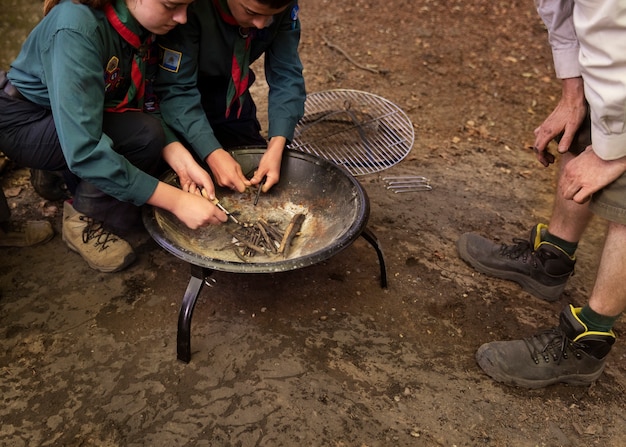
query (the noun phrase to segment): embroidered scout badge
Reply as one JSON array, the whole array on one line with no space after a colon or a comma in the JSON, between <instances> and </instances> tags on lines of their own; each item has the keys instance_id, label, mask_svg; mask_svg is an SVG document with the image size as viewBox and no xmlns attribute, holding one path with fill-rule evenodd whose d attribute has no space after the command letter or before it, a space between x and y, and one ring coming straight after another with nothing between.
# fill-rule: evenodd
<instances>
[{"instance_id":1,"label":"embroidered scout badge","mask_svg":"<svg viewBox=\"0 0 626 447\"><path fill-rule=\"evenodd\" d=\"M168 71L176 73L179 71L182 57L182 53L181 52L169 49L162 46L159 46L161 54L159 66L164 69Z\"/></svg>"},{"instance_id":2,"label":"embroidered scout badge","mask_svg":"<svg viewBox=\"0 0 626 447\"><path fill-rule=\"evenodd\" d=\"M290 13L290 17L292 21L291 30L295 30L297 26L298 17L299 13L299 6L297 3L292 9Z\"/></svg>"},{"instance_id":3,"label":"embroidered scout badge","mask_svg":"<svg viewBox=\"0 0 626 447\"><path fill-rule=\"evenodd\" d=\"M108 62L106 66L104 75L105 87L105 92L115 91L121 84L123 82L123 78L120 75L119 58L113 55Z\"/></svg>"}]
</instances>

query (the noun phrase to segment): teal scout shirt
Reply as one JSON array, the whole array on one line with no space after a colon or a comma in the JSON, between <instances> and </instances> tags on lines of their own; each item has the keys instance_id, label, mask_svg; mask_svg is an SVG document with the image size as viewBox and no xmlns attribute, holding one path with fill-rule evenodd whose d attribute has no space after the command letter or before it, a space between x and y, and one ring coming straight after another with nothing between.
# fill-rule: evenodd
<instances>
[{"instance_id":1,"label":"teal scout shirt","mask_svg":"<svg viewBox=\"0 0 626 447\"><path fill-rule=\"evenodd\" d=\"M43 107L51 109L60 143L69 169L79 177L90 182L104 192L120 200L140 205L145 203L155 190L159 180L138 169L113 150L114 143L102 130L104 104L121 100L127 91L132 59L132 49L109 24L103 12L67 0L63 0L35 27L26 40L18 56L11 66L8 76L12 83L27 99ZM132 17L126 25L140 31L139 25ZM120 12L127 13L125 2L119 1Z\"/></svg>"},{"instance_id":2,"label":"teal scout shirt","mask_svg":"<svg viewBox=\"0 0 626 447\"><path fill-rule=\"evenodd\" d=\"M155 87L159 98L161 113L166 123L186 140L203 160L212 152L222 146L215 136L201 105L200 94L196 86L197 82L205 77L222 78L225 89L231 76L231 64L235 39L241 39L238 26L229 25L222 20L212 0L197 0L189 7L187 23L178 27L166 35L158 38L163 55ZM273 21L267 28L260 30L252 41L250 63L265 55L265 77L269 86L268 109L269 124L268 137L283 136L291 140L297 123L304 113L304 103L306 96L302 67L298 52L300 36L300 23L297 15L298 3L294 0L283 12L275 16Z\"/></svg>"}]
</instances>

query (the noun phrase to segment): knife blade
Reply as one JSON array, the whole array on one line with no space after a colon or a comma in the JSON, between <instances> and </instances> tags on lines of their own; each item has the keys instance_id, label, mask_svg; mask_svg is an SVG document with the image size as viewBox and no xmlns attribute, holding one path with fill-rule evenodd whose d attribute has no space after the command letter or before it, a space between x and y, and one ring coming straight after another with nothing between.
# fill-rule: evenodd
<instances>
[{"instance_id":1,"label":"knife blade","mask_svg":"<svg viewBox=\"0 0 626 447\"><path fill-rule=\"evenodd\" d=\"M239 225L241 225L240 221L237 219L222 205L217 197L211 200L208 195L208 194L204 188L201 191L202 196L209 200L223 212L235 223Z\"/></svg>"},{"instance_id":2,"label":"knife blade","mask_svg":"<svg viewBox=\"0 0 626 447\"><path fill-rule=\"evenodd\" d=\"M235 223L239 225L240 225L240 222L221 204L217 198L216 198L211 202L216 206L222 211Z\"/></svg>"}]
</instances>

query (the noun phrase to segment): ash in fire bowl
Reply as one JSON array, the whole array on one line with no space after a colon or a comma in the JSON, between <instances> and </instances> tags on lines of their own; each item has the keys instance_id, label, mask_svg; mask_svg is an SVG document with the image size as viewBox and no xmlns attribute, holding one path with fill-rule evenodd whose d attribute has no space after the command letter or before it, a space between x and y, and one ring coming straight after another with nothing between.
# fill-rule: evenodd
<instances>
[{"instance_id":1,"label":"ash in fire bowl","mask_svg":"<svg viewBox=\"0 0 626 447\"><path fill-rule=\"evenodd\" d=\"M221 225L205 227L192 231L170 213L158 208L146 207L144 213L144 223L149 233L160 246L176 256L195 265L212 269L230 272L263 273L286 271L311 265L324 260L345 248L357 238L365 228L369 214L369 200L360 183L347 171L328 161L316 156L292 150L286 150L283 155L280 182L267 193L262 193L255 207L255 195L252 191L241 194L216 186L216 194L221 204L241 223L254 225L261 220L284 232L297 214L304 215L300 229L292 240L286 255L270 252L258 253L253 256L241 256L243 247L238 245L238 255L233 249L233 234L242 227L231 220ZM231 155L240 163L244 172L253 172L264 152L265 148L239 148L231 151ZM171 171L160 179L175 186L178 182L175 173Z\"/></svg>"},{"instance_id":2,"label":"ash in fire bowl","mask_svg":"<svg viewBox=\"0 0 626 447\"><path fill-rule=\"evenodd\" d=\"M359 194L359 188L348 188L340 181L311 188L313 181L300 178L295 182L285 178L268 193L261 195L258 204L254 205L255 194L248 192L242 194L216 188L216 193L221 203L242 225L238 225L230 220L222 225L205 227L195 230L190 229L169 212L156 208L151 209L150 219L144 221L153 238L164 248L183 259L198 265L226 271L260 272L283 271L306 266L326 258L352 241L360 232L364 223L363 196ZM246 244L238 243L236 235L261 221L270 224L277 232L284 233L297 215L303 215L298 232L294 235L284 253L266 250L252 254ZM163 180L175 185L177 180L174 174ZM352 234L356 225L358 233Z\"/></svg>"},{"instance_id":3,"label":"ash in fire bowl","mask_svg":"<svg viewBox=\"0 0 626 447\"><path fill-rule=\"evenodd\" d=\"M236 263L265 263L280 262L286 259L295 259L317 251L338 238L346 229L345 215L339 219L334 216L333 210L342 211L332 204L320 199L317 204L296 203L275 197L262 197L257 205L253 206L253 199L250 194L238 196L222 197L221 202L244 226L229 221L219 226L209 226L194 230L188 228L169 212L160 209L155 212L156 221L173 243L181 248L205 258ZM296 214L304 216L299 230L292 240L287 252L287 256L267 250L265 254L257 253L253 256L245 254L245 246L233 236L254 225L259 221L266 222L281 233L281 238Z\"/></svg>"}]
</instances>

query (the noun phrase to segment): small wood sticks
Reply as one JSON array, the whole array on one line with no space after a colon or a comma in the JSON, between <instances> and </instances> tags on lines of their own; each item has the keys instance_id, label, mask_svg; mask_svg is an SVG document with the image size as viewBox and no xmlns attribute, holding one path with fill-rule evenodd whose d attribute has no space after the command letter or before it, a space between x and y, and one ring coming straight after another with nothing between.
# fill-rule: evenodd
<instances>
[{"instance_id":1,"label":"small wood sticks","mask_svg":"<svg viewBox=\"0 0 626 447\"><path fill-rule=\"evenodd\" d=\"M284 231L281 230L276 223L269 222L260 217L255 223L245 223L238 220L227 210L220 204L218 199L216 198L212 200L212 203L222 210L232 221L239 226L233 230L229 229L225 230L233 237L234 242L223 248L232 248L239 259L248 262L247 258L257 255L282 255L283 258L287 258L294 238L298 235L300 231L305 218L305 214L299 213L295 214ZM210 200L208 193L203 187L201 193L203 197ZM257 194L254 205L256 205L259 195ZM258 188L260 192L261 184ZM242 252L239 248L243 248Z\"/></svg>"},{"instance_id":2,"label":"small wood sticks","mask_svg":"<svg viewBox=\"0 0 626 447\"><path fill-rule=\"evenodd\" d=\"M299 235L303 223L305 219L305 214L297 213L291 220L286 229L283 232L276 223L267 221L261 217L254 223L245 223L241 225L233 230L227 230L234 240L232 244L224 248L232 248L239 259L248 262L248 258L258 255L273 256L271 255L281 256L287 258L294 238Z\"/></svg>"}]
</instances>

